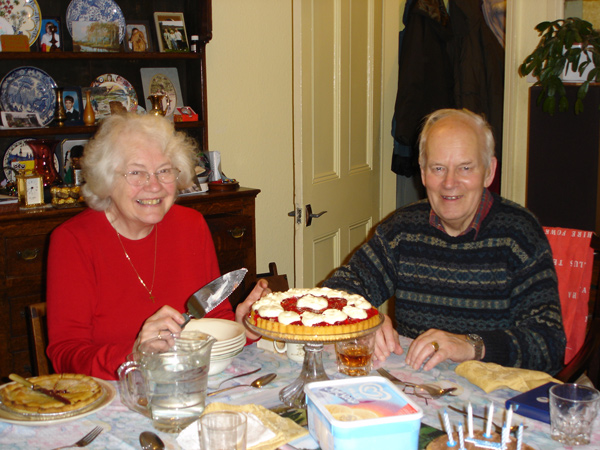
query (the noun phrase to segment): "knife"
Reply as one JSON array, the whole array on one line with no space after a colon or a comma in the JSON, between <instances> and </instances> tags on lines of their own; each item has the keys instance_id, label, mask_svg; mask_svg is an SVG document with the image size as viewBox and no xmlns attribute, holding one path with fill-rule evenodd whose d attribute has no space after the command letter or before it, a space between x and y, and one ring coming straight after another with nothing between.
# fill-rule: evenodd
<instances>
[{"instance_id":1,"label":"knife","mask_svg":"<svg viewBox=\"0 0 600 450\"><path fill-rule=\"evenodd\" d=\"M215 308L231 294L239 285L248 271L245 267L228 273L214 280L201 288L189 297L186 303L187 313L183 314L185 321L181 326L182 330L192 318L199 319L203 317Z\"/></svg>"},{"instance_id":2,"label":"knife","mask_svg":"<svg viewBox=\"0 0 600 450\"><path fill-rule=\"evenodd\" d=\"M9 375L10 379L27 387L33 390L41 393L52 398L61 402L64 404L70 405L72 401L60 395L53 391L34 384L22 377L14 373Z\"/></svg>"}]
</instances>

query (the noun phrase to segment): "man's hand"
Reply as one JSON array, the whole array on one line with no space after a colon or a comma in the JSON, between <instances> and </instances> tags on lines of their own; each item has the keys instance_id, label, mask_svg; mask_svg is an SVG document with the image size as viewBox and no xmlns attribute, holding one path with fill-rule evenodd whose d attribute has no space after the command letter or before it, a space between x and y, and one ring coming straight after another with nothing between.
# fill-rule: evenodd
<instances>
[{"instance_id":1,"label":"man's hand","mask_svg":"<svg viewBox=\"0 0 600 450\"><path fill-rule=\"evenodd\" d=\"M249 314L252 304L267 294L271 293L271 291L268 287L268 283L264 278L257 281L255 286L244 302L240 303L237 307L235 312L236 322L244 324L244 318ZM254 334L246 328L246 335L249 339L256 340L260 338L260 335Z\"/></svg>"},{"instance_id":2,"label":"man's hand","mask_svg":"<svg viewBox=\"0 0 600 450\"><path fill-rule=\"evenodd\" d=\"M388 315L384 315L384 322L380 328L376 332L375 353L374 351L375 360L384 361L388 358L392 352L400 355L404 352L399 342L399 336L397 332L393 327L391 320Z\"/></svg>"},{"instance_id":3,"label":"man's hand","mask_svg":"<svg viewBox=\"0 0 600 450\"><path fill-rule=\"evenodd\" d=\"M430 329L419 336L411 343L406 356L406 363L416 370L420 369L424 362L423 370L428 371L444 360L449 359L454 362L460 362L475 359L475 351L472 345L466 340L466 336L434 329Z\"/></svg>"}]
</instances>

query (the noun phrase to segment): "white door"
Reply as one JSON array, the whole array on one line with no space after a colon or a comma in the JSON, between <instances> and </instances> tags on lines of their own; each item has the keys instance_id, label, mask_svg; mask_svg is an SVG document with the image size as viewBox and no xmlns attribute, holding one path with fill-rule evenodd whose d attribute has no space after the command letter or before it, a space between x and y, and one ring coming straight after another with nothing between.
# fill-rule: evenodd
<instances>
[{"instance_id":1,"label":"white door","mask_svg":"<svg viewBox=\"0 0 600 450\"><path fill-rule=\"evenodd\" d=\"M372 226L378 221L380 180L378 151L380 137L382 41L382 0L293 0L294 124L295 202L296 213L295 248L296 287L313 287L328 277L367 236ZM310 204L314 215L326 211L307 226L307 208Z\"/></svg>"}]
</instances>

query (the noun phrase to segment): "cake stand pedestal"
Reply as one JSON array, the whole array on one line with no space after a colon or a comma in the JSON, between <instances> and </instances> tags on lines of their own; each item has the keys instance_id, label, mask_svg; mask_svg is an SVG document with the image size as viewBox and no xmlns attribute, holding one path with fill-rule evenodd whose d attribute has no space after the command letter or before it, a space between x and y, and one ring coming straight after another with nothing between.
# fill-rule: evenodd
<instances>
[{"instance_id":1,"label":"cake stand pedestal","mask_svg":"<svg viewBox=\"0 0 600 450\"><path fill-rule=\"evenodd\" d=\"M376 331L383 324L383 316L380 312L379 317L379 322L373 327L355 332L332 335L302 335L283 333L273 331L260 328L254 325L246 318L245 325L253 332L275 340L293 343L304 343L305 355L300 375L295 381L281 390L279 394L279 398L282 403L288 406L298 408L306 408L306 400L304 390L304 386L309 383L315 381L320 381L329 379L324 369L322 359L322 352L325 344L361 337Z\"/></svg>"}]
</instances>

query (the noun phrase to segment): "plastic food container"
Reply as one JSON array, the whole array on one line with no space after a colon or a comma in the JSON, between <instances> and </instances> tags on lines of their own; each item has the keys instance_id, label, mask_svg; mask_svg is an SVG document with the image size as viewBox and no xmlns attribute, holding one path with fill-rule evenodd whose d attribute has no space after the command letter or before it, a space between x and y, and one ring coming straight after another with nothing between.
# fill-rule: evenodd
<instances>
[{"instance_id":1,"label":"plastic food container","mask_svg":"<svg viewBox=\"0 0 600 450\"><path fill-rule=\"evenodd\" d=\"M377 450L396 450L400 447L405 450L417 450L421 420L423 413L421 408L388 380L381 377L363 377L352 379L331 380L309 383L306 387L308 428L314 439L318 441L322 450L364 450L376 446Z\"/></svg>"}]
</instances>

